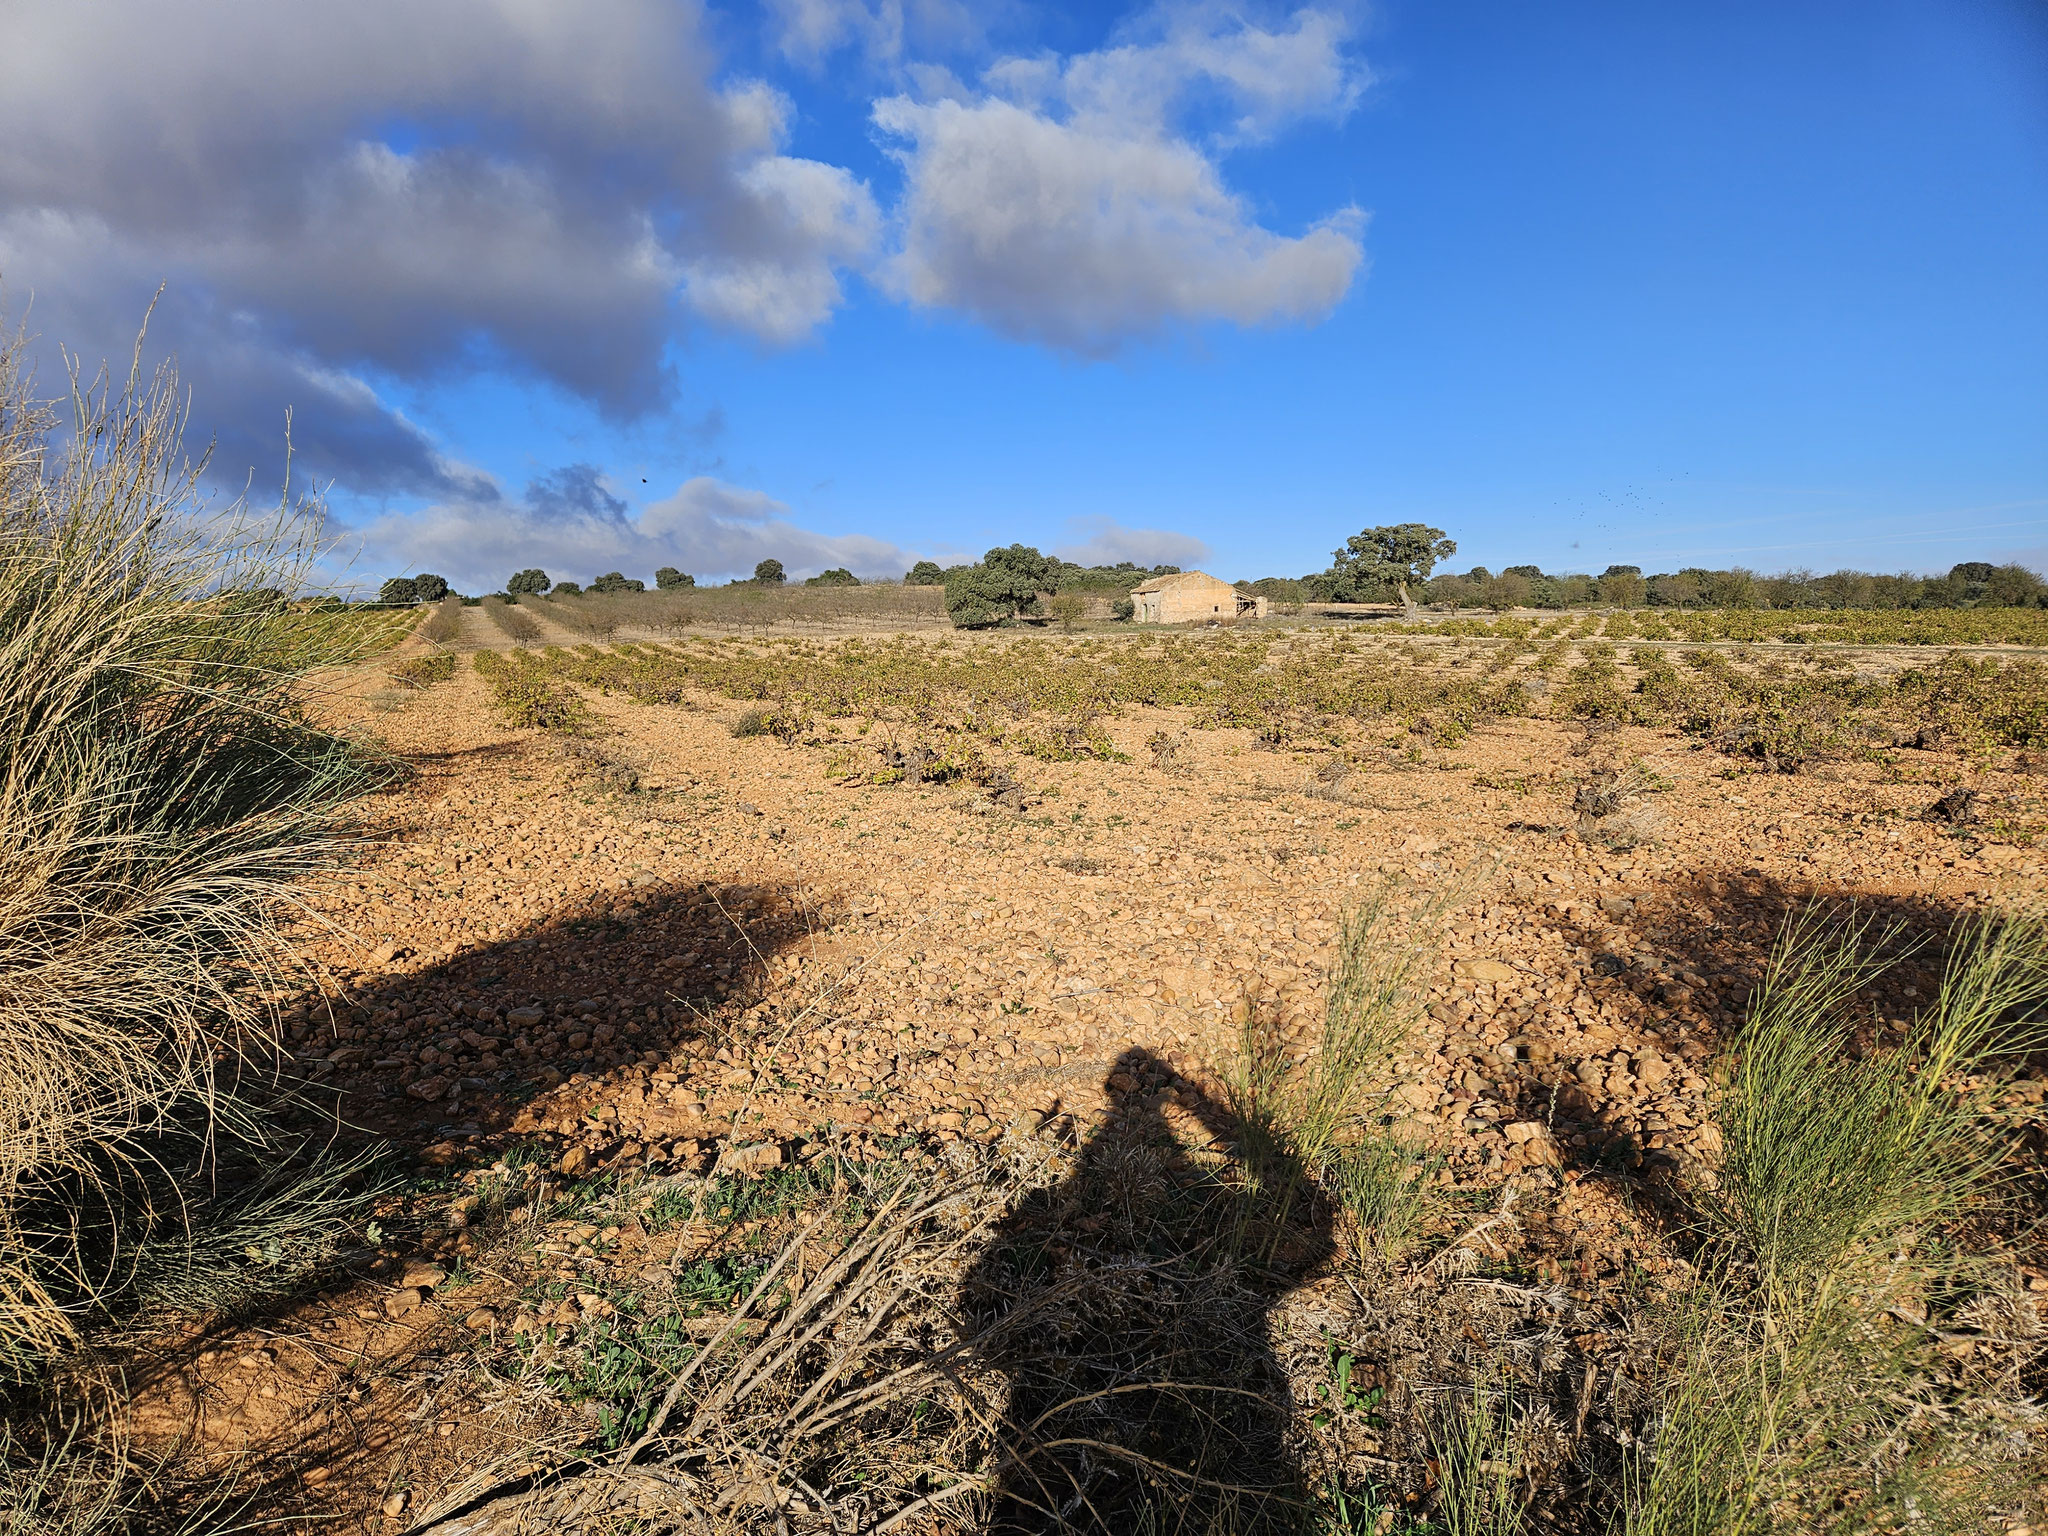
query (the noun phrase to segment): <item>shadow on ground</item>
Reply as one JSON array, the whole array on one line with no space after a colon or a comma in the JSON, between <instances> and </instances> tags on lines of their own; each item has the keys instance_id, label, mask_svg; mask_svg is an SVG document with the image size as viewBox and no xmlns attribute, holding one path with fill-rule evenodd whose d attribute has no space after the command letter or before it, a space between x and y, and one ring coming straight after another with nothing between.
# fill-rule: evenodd
<instances>
[{"instance_id":1,"label":"shadow on ground","mask_svg":"<svg viewBox=\"0 0 2048 1536\"><path fill-rule=\"evenodd\" d=\"M489 1136L506 1130L522 1103L572 1076L600 1077L668 1060L675 1052L713 1044L776 956L819 933L828 916L777 885L704 884L640 888L553 914L539 923L425 966L361 979L328 1019L316 1017L297 1046L301 1057L325 1055L333 1064L313 1067L345 1126L404 1141Z\"/></svg>"},{"instance_id":2,"label":"shadow on ground","mask_svg":"<svg viewBox=\"0 0 2048 1536\"><path fill-rule=\"evenodd\" d=\"M1256 1179L1219 1177L1216 1164L1197 1163L1164 1120L1163 1106L1173 1098L1219 1141L1237 1138L1227 1111L1194 1088L1166 1089L1178 1074L1147 1052L1134 1048L1121 1055L1106 1083L1114 1110L1083 1147L1076 1170L1060 1184L1029 1196L1004 1222L963 1283L960 1303L986 1362L1010 1378L1011 1392L996 1459L1000 1471L990 1533L1185 1531L1281 1532L1297 1529L1308 1500L1303 1474L1286 1439L1294 1403L1268 1333L1272 1307L1332 1256L1331 1213L1299 1166L1277 1155Z\"/></svg>"}]
</instances>

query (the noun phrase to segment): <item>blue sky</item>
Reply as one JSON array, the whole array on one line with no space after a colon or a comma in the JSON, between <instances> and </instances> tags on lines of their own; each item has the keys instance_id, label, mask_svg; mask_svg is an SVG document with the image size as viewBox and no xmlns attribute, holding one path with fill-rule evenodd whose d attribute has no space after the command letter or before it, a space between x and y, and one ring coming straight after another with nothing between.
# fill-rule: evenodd
<instances>
[{"instance_id":1,"label":"blue sky","mask_svg":"<svg viewBox=\"0 0 2048 1536\"><path fill-rule=\"evenodd\" d=\"M202 5L131 45L135 70L189 48L191 83L129 106L109 31L41 5L0 129L0 276L49 338L114 351L157 281L170 284L157 330L188 376L227 480L272 474L286 404L302 471L322 478L359 577L427 567L484 590L531 561L569 578L666 562L721 578L763 554L878 573L1018 539L1082 556L1177 560L1233 578L1319 569L1345 535L1373 522L1427 520L1459 539L1458 565L1935 569L1972 557L2048 563L2048 11L2022 0L1690 6L1488 3L1031 7L946 0L781 0L760 9L603 0L551 37L496 0L368 0L359 30L230 26ZM317 58L327 78L279 145L262 101L225 105L207 70L294 80ZM42 112L68 75L73 113Z\"/></svg>"}]
</instances>

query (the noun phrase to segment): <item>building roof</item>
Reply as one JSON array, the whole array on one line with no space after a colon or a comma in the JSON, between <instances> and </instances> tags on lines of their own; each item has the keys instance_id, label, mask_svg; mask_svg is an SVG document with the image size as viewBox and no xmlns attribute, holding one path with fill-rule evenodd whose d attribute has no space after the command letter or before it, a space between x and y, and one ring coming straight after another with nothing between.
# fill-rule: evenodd
<instances>
[{"instance_id":1,"label":"building roof","mask_svg":"<svg viewBox=\"0 0 2048 1536\"><path fill-rule=\"evenodd\" d=\"M1153 578L1130 589L1132 595L1151 593L1165 590L1176 585L1198 580L1220 587L1229 587L1230 584L1201 571L1192 571Z\"/></svg>"}]
</instances>

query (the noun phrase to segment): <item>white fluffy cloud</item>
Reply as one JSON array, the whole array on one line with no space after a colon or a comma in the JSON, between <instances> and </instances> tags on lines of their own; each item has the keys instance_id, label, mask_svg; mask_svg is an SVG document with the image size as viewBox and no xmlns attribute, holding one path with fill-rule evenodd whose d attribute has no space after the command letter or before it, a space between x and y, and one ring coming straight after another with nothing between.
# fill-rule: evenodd
<instances>
[{"instance_id":1,"label":"white fluffy cloud","mask_svg":"<svg viewBox=\"0 0 2048 1536\"><path fill-rule=\"evenodd\" d=\"M1221 320L1247 325L1320 319L1345 295L1363 260L1360 211L1344 207L1293 237L1265 229L1225 183L1218 157L1230 143L1265 138L1306 117L1341 117L1355 102L1365 77L1345 56L1346 26L1334 13L1303 9L1284 27L1264 28L1218 8L1151 13L1143 37L1073 59L1013 58L988 69L983 90L924 98L901 94L875 103L872 120L895 145L907 179L899 214L900 246L886 269L894 288L916 304L967 311L1005 334L1097 355L1179 323ZM1202 144L1177 125L1206 107L1224 121Z\"/></svg>"},{"instance_id":2,"label":"white fluffy cloud","mask_svg":"<svg viewBox=\"0 0 2048 1536\"><path fill-rule=\"evenodd\" d=\"M917 556L885 541L863 536L820 534L791 522L787 505L763 493L699 475L634 514L589 465L570 465L534 482L519 502L504 497L451 501L420 512L384 517L363 530L358 568L370 573L371 584L394 571L433 570L470 591L498 590L515 570L538 565L556 579L587 581L612 569L652 584L654 570L671 565L705 582L749 575L762 558L778 558L794 577L843 566L864 577L900 577Z\"/></svg>"},{"instance_id":3,"label":"white fluffy cloud","mask_svg":"<svg viewBox=\"0 0 2048 1536\"><path fill-rule=\"evenodd\" d=\"M1067 525L1078 541L1057 547L1053 553L1065 560L1084 565L1115 565L1126 562L1146 567L1169 563L1188 569L1198 568L1211 558L1211 546L1197 537L1167 530L1123 527L1107 516L1072 518Z\"/></svg>"},{"instance_id":4,"label":"white fluffy cloud","mask_svg":"<svg viewBox=\"0 0 2048 1536\"><path fill-rule=\"evenodd\" d=\"M916 90L872 105L905 177L887 217L866 184L842 166L789 153L794 104L765 82L730 78L713 44L704 0L357 0L348 6L224 0L15 0L0 34L0 275L13 302L34 298L33 328L88 358L125 358L149 296L168 285L151 324L151 348L177 356L222 480L276 483L290 409L298 471L362 496L419 495L454 505L489 506L493 492L390 400L481 369L541 379L625 421L674 405L673 344L689 319L784 344L812 334L842 304L847 273L867 273L910 302L971 315L1002 333L1096 356L1182 323L1314 321L1340 300L1360 268L1359 214L1344 208L1295 233L1267 229L1223 174L1230 147L1348 111L1365 81L1339 11L1314 6L1268 22L1205 0L1147 10L1091 54L1004 58L965 89L944 61L985 54L991 16L1022 26L1032 13L1005 0L770 0L767 41L788 60L818 66L849 51Z\"/></svg>"},{"instance_id":5,"label":"white fluffy cloud","mask_svg":"<svg viewBox=\"0 0 2048 1536\"><path fill-rule=\"evenodd\" d=\"M696 0L591 0L574 8L507 0L358 0L349 6L225 4L217 0L31 0L9 8L0 78L0 277L36 295L41 324L79 349L122 355L151 290L168 279L173 297L160 337L178 348L210 424L227 398L317 376L426 378L455 367L510 366L542 376L619 414L638 414L668 397L664 360L678 300L718 323L782 342L817 326L841 299L836 268L864 258L879 218L869 191L844 169L784 154L789 103L760 83L721 83ZM356 484L396 479L435 489L418 434L385 410L330 467ZM303 386L280 394L272 410L298 404L300 442L319 452L334 402Z\"/></svg>"}]
</instances>

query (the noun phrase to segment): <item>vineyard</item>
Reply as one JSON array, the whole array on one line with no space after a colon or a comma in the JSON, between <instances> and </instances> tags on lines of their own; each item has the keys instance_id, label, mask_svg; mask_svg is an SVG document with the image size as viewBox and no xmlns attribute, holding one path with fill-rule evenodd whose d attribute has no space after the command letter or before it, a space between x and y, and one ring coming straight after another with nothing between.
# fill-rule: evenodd
<instances>
[{"instance_id":1,"label":"vineyard","mask_svg":"<svg viewBox=\"0 0 2048 1536\"><path fill-rule=\"evenodd\" d=\"M1550 617L1450 618L1435 622L1389 626L1404 634L1438 634L1497 639L1596 639L1705 644L1770 642L1836 646L2048 646L2048 609L1983 607L1971 609L1825 610L1724 609L1689 612L1664 609L1571 613Z\"/></svg>"},{"instance_id":2,"label":"vineyard","mask_svg":"<svg viewBox=\"0 0 2048 1536\"><path fill-rule=\"evenodd\" d=\"M523 595L511 613L534 615L592 639L605 641L628 632L674 637L694 627L751 629L780 627L912 629L947 626L943 589L880 583L857 586L785 586L745 584L666 591Z\"/></svg>"},{"instance_id":3,"label":"vineyard","mask_svg":"<svg viewBox=\"0 0 2048 1536\"><path fill-rule=\"evenodd\" d=\"M762 731L823 745L841 723L862 739L879 727L941 757L965 742L1053 760L1112 754L1099 722L1133 707L1180 710L1191 729L1248 728L1267 747L1450 747L1490 720L1527 716L1677 729L1731 754L1788 772L1817 757L1875 755L1933 739L1976 755L2048 746L2048 669L2039 660L1978 660L1954 654L1887 673L1856 670L1832 653L1760 653L1741 648L1680 651L1531 635L1371 640L1319 631L1256 630L1199 635L1147 634L1065 640L1031 636L1000 642L907 638L832 642L695 638L668 644L582 645L478 657L503 703L528 724L577 719L577 687L650 705L676 705L695 692L764 705Z\"/></svg>"}]
</instances>

